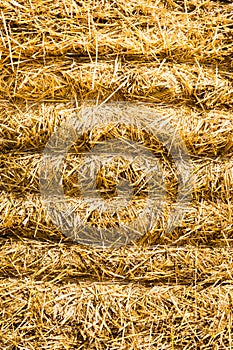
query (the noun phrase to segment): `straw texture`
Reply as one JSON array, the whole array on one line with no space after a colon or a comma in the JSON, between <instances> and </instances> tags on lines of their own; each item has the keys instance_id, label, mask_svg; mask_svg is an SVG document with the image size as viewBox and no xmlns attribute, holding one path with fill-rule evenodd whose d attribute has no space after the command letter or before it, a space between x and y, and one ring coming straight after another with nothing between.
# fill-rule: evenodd
<instances>
[{"instance_id":1,"label":"straw texture","mask_svg":"<svg viewBox=\"0 0 233 350\"><path fill-rule=\"evenodd\" d=\"M233 348L232 298L233 252L233 184L232 156L233 148L233 62L233 5L231 1L193 0L142 0L138 1L62 0L2 0L0 4L0 262L0 348L4 350L90 350L151 350L229 350ZM39 183L44 148L55 130L72 116L77 118L84 105L90 103L98 105L118 101L132 102L142 110L146 106L161 116L166 123L171 123L182 139L189 155L193 178L190 205L186 207L184 218L172 232L166 232L166 225L169 215L165 210L161 219L144 235L124 246L105 249L75 243L61 232L44 208ZM123 125L110 124L101 129L88 130L67 153L62 182L66 198L72 203L79 203L79 212L85 212L77 171L91 157L87 153L98 143L119 136L140 141L162 161L169 203L177 198L178 170L171 161L169 154L152 134ZM136 195L127 210L122 212L122 220L134 220L145 204L148 188L142 184L148 174L130 163L113 162L99 172L97 186L103 199L115 197L116 193L117 176L124 173L134 186ZM102 225L109 218L107 214L93 211L88 218L89 225Z\"/></svg>"}]
</instances>

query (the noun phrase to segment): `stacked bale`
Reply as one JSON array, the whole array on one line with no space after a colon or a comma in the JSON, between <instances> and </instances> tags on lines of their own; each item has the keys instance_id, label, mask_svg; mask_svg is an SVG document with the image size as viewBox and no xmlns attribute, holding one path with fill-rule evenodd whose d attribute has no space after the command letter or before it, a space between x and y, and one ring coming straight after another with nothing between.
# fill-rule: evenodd
<instances>
[{"instance_id":1,"label":"stacked bale","mask_svg":"<svg viewBox=\"0 0 233 350\"><path fill-rule=\"evenodd\" d=\"M148 1L100 1L36 0L24 1L6 0L1 3L0 78L0 158L1 178L0 223L1 253L0 257L1 297L0 346L4 349L216 349L230 349L232 345L232 244L233 234L232 211L233 180L232 159L233 144L232 129L233 81L232 77L233 23L233 4L221 1L172 0ZM163 115L177 127L190 155L194 176L192 202L179 226L172 233L166 233L162 220L154 230L130 245L119 248L102 249L74 244L72 240L65 237L52 222L42 203L39 182L41 161L46 143L60 124L82 109L82 103L90 100L101 102L126 101L138 104L138 108L145 105ZM67 157L67 166L63 179L66 195L72 200L81 195L71 174L81 162L70 153ZM96 133L86 135L73 151L82 152L99 140ZM172 195L176 188L171 169L167 168L168 190ZM155 145L154 138L147 134L147 147ZM101 131L105 138L112 136L109 128ZM101 174L109 184L107 174Z\"/></svg>"}]
</instances>

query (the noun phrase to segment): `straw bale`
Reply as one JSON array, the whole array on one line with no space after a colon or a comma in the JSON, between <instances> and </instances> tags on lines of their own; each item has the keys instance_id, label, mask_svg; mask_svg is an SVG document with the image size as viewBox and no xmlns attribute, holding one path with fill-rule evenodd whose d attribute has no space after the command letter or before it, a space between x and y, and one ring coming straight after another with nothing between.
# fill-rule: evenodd
<instances>
[{"instance_id":1,"label":"straw bale","mask_svg":"<svg viewBox=\"0 0 233 350\"><path fill-rule=\"evenodd\" d=\"M33 101L42 101L65 102L74 99L85 100L89 99L102 100L112 98L109 100L136 100L148 102L185 104L190 103L199 107L209 109L215 107L232 107L233 95L233 83L232 76L227 69L222 69L217 66L208 67L197 63L170 63L165 60L161 63L155 62L148 63L136 62L120 62L116 60L91 63L81 63L75 60L51 58L48 62L41 62L28 61L17 66L17 78L4 64L0 77L0 98L11 100L15 98Z\"/></svg>"},{"instance_id":2,"label":"straw bale","mask_svg":"<svg viewBox=\"0 0 233 350\"><path fill-rule=\"evenodd\" d=\"M12 349L16 347L23 349L29 348L36 349L133 349L194 349L229 349L232 343L229 335L231 331L232 285L222 286L216 286L198 291L194 288L186 286L155 286L151 288L131 284L124 286L117 284L104 285L83 283L72 283L60 286L53 283L37 283L32 280L18 280L7 279L1 281L1 311L4 316L4 324L1 318L1 346L5 349Z\"/></svg>"},{"instance_id":3,"label":"straw bale","mask_svg":"<svg viewBox=\"0 0 233 350\"><path fill-rule=\"evenodd\" d=\"M1 4L2 15L1 19L2 25L0 50L4 59L10 62L9 69L16 71L18 62L32 57L36 61L47 56L60 56L67 55L93 57L94 61L96 56L101 57L123 55L127 56L140 55L144 58L150 56L162 59L166 57L184 62L191 59L195 58L199 61L221 61L232 52L232 4L224 5L218 2L208 1L149 1L143 0L139 2L135 0L128 2L121 0L116 2L108 1L101 2L97 1L87 1L71 2L67 0L46 1L25 1L21 4L16 1L9 1L3 0ZM165 5L174 7L174 11L169 10Z\"/></svg>"},{"instance_id":4,"label":"straw bale","mask_svg":"<svg viewBox=\"0 0 233 350\"><path fill-rule=\"evenodd\" d=\"M211 285L223 283L231 283L233 267L232 256L232 247L218 247L214 249L206 247L182 246L178 248L160 245L154 247L126 246L116 249L99 249L65 243L43 242L38 240L20 237L19 239L10 238L0 239L1 253L1 262L0 277L25 278L40 281L52 281L59 284L63 284L75 281L109 283L115 282L123 284L130 283L139 283L144 286L163 285L195 285L198 291Z\"/></svg>"},{"instance_id":5,"label":"straw bale","mask_svg":"<svg viewBox=\"0 0 233 350\"><path fill-rule=\"evenodd\" d=\"M46 143L56 127L71 116L78 114L82 106L76 106L74 101L67 103L37 103L33 104L25 103L17 104L6 101L0 101L0 121L1 125L0 134L0 142L2 152L23 151L31 151L29 152L43 151ZM180 106L160 105L152 106L155 114L166 116L168 120L176 126L189 152L197 156L216 156L220 155L225 156L229 156L232 152L232 133L233 125L232 112L229 110L217 108L206 111L182 105ZM137 107L140 109L140 102Z\"/></svg>"},{"instance_id":6,"label":"straw bale","mask_svg":"<svg viewBox=\"0 0 233 350\"><path fill-rule=\"evenodd\" d=\"M220 201L213 202L203 200L200 202L194 202L187 209L183 220L180 224L174 231L166 233L165 226L167 218L167 213L164 214L164 219L155 226L146 235L141 238L141 244L170 244L181 245L188 244L201 245L224 246L231 245L233 229L232 218L232 203L224 203ZM57 241L62 240L62 235L58 228L54 226L48 214L43 207L40 196L36 195L27 195L26 198L16 196L12 194L2 192L0 206L0 231L2 236L12 235L18 237L36 237L39 239L53 240ZM92 212L90 208L74 199L70 198L68 201L79 208L80 213ZM102 221L105 228L106 219L110 223L115 219L111 217L106 218L105 215L100 213L100 216L97 222L97 226L101 225ZM90 221L88 225L96 224L96 218L94 214L90 216ZM127 214L130 221L130 209L127 209Z\"/></svg>"},{"instance_id":7,"label":"straw bale","mask_svg":"<svg viewBox=\"0 0 233 350\"><path fill-rule=\"evenodd\" d=\"M0 264L0 348L6 350L59 350L76 349L115 350L144 349L224 350L233 348L232 337L232 284L233 264L232 260L233 224L232 216L233 86L233 6L232 1L192 0L134 0L130 1L62 0L1 0L0 5ZM166 208L160 220L140 239L124 246L105 249L75 243L56 227L43 207L39 187L39 178L42 153L51 135L64 120L79 113L86 101L103 102L128 101L138 103L138 108L147 106L174 124L188 150L193 167L194 179L191 204L186 208L184 218L172 232L165 232L169 213ZM63 180L66 195L72 204L81 197L75 171L80 162L76 160L98 141L98 132L88 130L82 141L78 140L67 156ZM167 166L168 157L164 157L164 169L167 177L168 207L177 194L177 174L173 163ZM134 220L131 211L142 210L147 192L146 188L131 204L132 208L125 213L125 221ZM102 172L98 176L100 187L105 179L104 191L111 195L115 183L109 175ZM148 146L163 157L155 135L141 133ZM104 226L109 217L101 212L99 216L95 213L89 216L89 225ZM107 127L102 132L103 139L111 136ZM79 202L80 213L85 213L86 206ZM135 182L135 176L142 173L133 171L130 178ZM127 136L133 135L135 131L127 130Z\"/></svg>"},{"instance_id":8,"label":"straw bale","mask_svg":"<svg viewBox=\"0 0 233 350\"><path fill-rule=\"evenodd\" d=\"M226 203L232 203L233 199L233 162L231 158L223 158L219 157L215 158L201 158L193 157L191 162L193 177L192 189L193 193L193 199L200 201L203 199L213 201L220 200ZM1 170L0 185L1 190L8 192L13 192L25 196L31 193L40 193L39 179L40 175L40 166L43 155L39 153L20 153L16 152L11 154L6 154L0 155ZM63 186L66 196L73 197L81 197L81 192L78 174L80 167L85 160L88 164L91 158L84 153L76 154L69 153L66 158L66 166L63 172ZM164 171L164 178L169 179L166 184L166 192L175 192L174 184L177 180L172 172L173 168L167 167ZM105 192L113 190L113 185L109 183L108 187L105 183ZM141 175L133 173L136 178L131 180L133 185ZM110 181L106 173L101 175L106 181ZM129 165L126 164L128 169Z\"/></svg>"}]
</instances>

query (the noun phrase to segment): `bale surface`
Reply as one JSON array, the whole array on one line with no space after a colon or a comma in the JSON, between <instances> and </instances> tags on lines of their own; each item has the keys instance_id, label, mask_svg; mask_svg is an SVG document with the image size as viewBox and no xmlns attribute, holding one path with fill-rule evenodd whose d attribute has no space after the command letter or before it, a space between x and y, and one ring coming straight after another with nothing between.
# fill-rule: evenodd
<instances>
[{"instance_id":1,"label":"bale surface","mask_svg":"<svg viewBox=\"0 0 233 350\"><path fill-rule=\"evenodd\" d=\"M232 115L233 97L233 5L231 1L193 0L142 0L138 1L60 0L2 0L0 4L0 264L0 348L4 350L73 350L157 349L162 350L227 350L233 347L232 297L233 251L232 183L233 119ZM166 232L166 223L170 214L165 209L162 218L137 240L121 247L99 248L75 243L61 232L44 208L39 184L43 151L53 132L72 116L77 118L85 105L117 102L130 102L142 110L145 106L171 124L180 135L189 154L192 167L191 200L179 225L171 232ZM149 133L127 128L121 123L87 131L67 154L62 180L66 197L72 203L79 202L79 212L87 210L83 203L77 172L83 161L87 161L90 149L98 143L125 133L125 138L143 142L164 164L164 175L169 205L177 198L178 170L172 162L168 151ZM146 173L130 164L113 162L98 174L98 188L103 198L114 198L118 174L126 174L136 188L134 200L122 216L129 221L136 217L143 206L147 194ZM109 215L90 211L89 225L102 225Z\"/></svg>"},{"instance_id":2,"label":"bale surface","mask_svg":"<svg viewBox=\"0 0 233 350\"><path fill-rule=\"evenodd\" d=\"M1 291L3 295L1 309L4 314L5 323L1 322L2 328L1 346L5 349L11 349L14 343L20 348L63 349L96 349L100 348L125 349L169 349L173 348L194 349L198 348L211 349L224 349L232 347L229 335L231 331L232 286L212 287L198 291L194 288L185 286L163 286L150 288L129 284L124 286L111 283L106 285L94 283L90 284L83 282L60 285L51 282L19 281L12 279L1 284ZM191 333L186 333L189 328Z\"/></svg>"}]
</instances>

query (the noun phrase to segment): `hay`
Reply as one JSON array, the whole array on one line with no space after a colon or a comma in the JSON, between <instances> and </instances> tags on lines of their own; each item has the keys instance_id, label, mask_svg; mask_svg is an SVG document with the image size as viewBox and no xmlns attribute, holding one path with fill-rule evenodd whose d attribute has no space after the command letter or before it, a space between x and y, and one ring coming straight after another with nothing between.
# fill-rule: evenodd
<instances>
[{"instance_id":1,"label":"hay","mask_svg":"<svg viewBox=\"0 0 233 350\"><path fill-rule=\"evenodd\" d=\"M198 201L205 199L210 201L219 200L227 203L231 203L233 199L233 163L231 158L225 158L221 157L213 158L201 158L193 157L192 161L193 177L193 198ZM4 154L0 157L0 161L2 165L1 172L0 186L3 192L12 192L21 196L26 196L31 193L39 194L40 190L39 180L40 174L40 166L43 154L37 153L29 154L16 152L9 154ZM76 152L75 154L70 153L66 158L66 166L63 172L63 185L66 196L71 197L81 197L78 175L76 174L79 170L85 159L86 162L90 161L91 156L85 155L85 152L81 153ZM172 177L170 168L165 169L164 177ZM170 191L175 191L170 181L166 189ZM109 178L108 188L111 189L112 185ZM108 179L107 174L102 174L102 178ZM106 184L104 189L107 191Z\"/></svg>"},{"instance_id":2,"label":"hay","mask_svg":"<svg viewBox=\"0 0 233 350\"><path fill-rule=\"evenodd\" d=\"M1 101L0 116L0 121L1 125L0 134L1 149L3 153L21 151L42 152L52 133L61 123L70 117L77 115L81 107L76 106L75 102L63 103L40 103L30 104L26 102L17 104L5 101ZM232 133L233 123L231 111L224 109L212 109L209 111L203 110L201 111L193 106L189 107L181 105L176 107L168 105L152 105L155 112L167 118L171 123L179 124L179 131L190 153L197 156L230 156L232 152ZM140 110L140 103L138 107Z\"/></svg>"},{"instance_id":3,"label":"hay","mask_svg":"<svg viewBox=\"0 0 233 350\"><path fill-rule=\"evenodd\" d=\"M92 99L103 100L112 95L112 100L135 100L160 103L193 103L202 108L225 107L231 108L233 104L233 82L228 70L219 68L217 64L212 67L204 67L199 64L175 63L164 62L160 63L123 63L113 60L109 62L87 63L80 64L72 59L49 59L48 64L31 61L17 67L17 85L15 85L15 75L5 69L1 70L0 83L0 98L7 98L11 100L15 98L33 101L67 102L72 99L85 100Z\"/></svg>"},{"instance_id":4,"label":"hay","mask_svg":"<svg viewBox=\"0 0 233 350\"><path fill-rule=\"evenodd\" d=\"M11 349L14 343L20 348L63 349L96 349L100 348L125 349L171 349L171 344L174 349L195 349L199 348L212 349L222 349L231 347L231 339L229 335L231 328L232 286L214 287L197 292L194 288L185 286L155 286L151 289L135 285L122 286L118 284L102 285L97 284L75 283L59 286L54 283L46 283L42 282L6 280L1 286L1 293L3 297L1 303L1 309L4 314L5 323L0 322L4 330L1 335L1 346L5 349Z\"/></svg>"},{"instance_id":5,"label":"hay","mask_svg":"<svg viewBox=\"0 0 233 350\"><path fill-rule=\"evenodd\" d=\"M155 226L146 238L147 244L163 244L172 244L178 246L186 244L191 244L199 246L205 245L222 246L226 246L231 245L233 229L232 220L232 202L226 203L219 201L214 202L202 200L201 202L195 202L189 207L181 224L172 232L166 234L165 227L165 222L160 223L158 227ZM49 215L45 211L40 196L27 194L26 198L16 196L12 194L5 194L4 191L1 195L0 216L0 229L1 235L8 236L9 234L18 237L35 237L39 239L45 239L51 241L57 241L64 240L61 233L56 226L53 225ZM76 199L70 199L68 203L77 204ZM86 210L86 207L80 205L79 210ZM102 221L107 219L103 216ZM145 240L142 237L142 242Z\"/></svg>"},{"instance_id":6,"label":"hay","mask_svg":"<svg viewBox=\"0 0 233 350\"><path fill-rule=\"evenodd\" d=\"M94 282L103 282L124 284L129 283L139 283L144 286L179 284L194 286L198 291L213 284L229 283L232 277L233 264L232 259L232 247L215 247L215 249L204 247L196 247L189 245L178 247L171 247L167 245L159 245L153 248L134 246L106 250L73 245L66 242L43 242L39 240L19 237L19 239L9 238L0 240L1 252L1 276L3 277L7 274L9 278L26 278L31 280L53 282L57 284L64 284L69 282L82 281L87 283Z\"/></svg>"},{"instance_id":7,"label":"hay","mask_svg":"<svg viewBox=\"0 0 233 350\"><path fill-rule=\"evenodd\" d=\"M148 57L161 59L168 57L173 60L185 61L196 58L200 62L221 62L231 54L232 48L231 26L232 22L232 4L224 5L207 0L201 3L197 1L140 1L124 2L123 0L116 2L81 1L77 3L68 1L35 1L24 1L22 5L18 2L3 1L1 6L2 12L2 41L0 50L5 61L9 63L8 69L16 72L18 63L32 57L35 62L48 56L62 56L66 55L76 57L83 56L87 57L92 55L94 62L96 54L98 58L119 55L126 56L141 55L142 61ZM175 6L174 11L165 8L165 4Z\"/></svg>"},{"instance_id":8,"label":"hay","mask_svg":"<svg viewBox=\"0 0 233 350\"><path fill-rule=\"evenodd\" d=\"M52 349L62 350L73 349L126 349L185 349L232 349L232 248L233 232L232 209L232 128L233 85L232 72L233 6L231 1L193 0L124 1L2 0L0 6L0 244L0 303L1 309L0 332L0 348L5 350ZM186 208L185 216L173 232L166 232L167 212L148 233L124 247L104 249L76 244L71 239L64 236L45 211L39 189L40 166L44 147L52 134L62 122L77 114L88 100L96 102L132 101L140 107L147 106L173 123L180 134L189 152L195 176L190 206ZM87 133L67 155L63 181L66 195L72 203L78 199L80 194L75 171L80 163L76 153L85 152L103 137L112 137L109 126L104 130ZM139 134L149 148L164 161L169 200L176 199L177 185L177 173L173 163L167 166L169 159L155 138L148 134ZM99 174L98 183L103 196L113 196L117 170L113 162L109 168L114 176L103 171ZM127 172L126 164L121 164L120 170L130 176L135 185L142 185L138 178L145 179L140 171ZM142 207L147 193L145 188L131 206ZM133 130L125 130L129 138L138 134ZM95 212L90 221L94 225L99 219ZM128 221L131 214L129 209L125 216Z\"/></svg>"}]
</instances>

